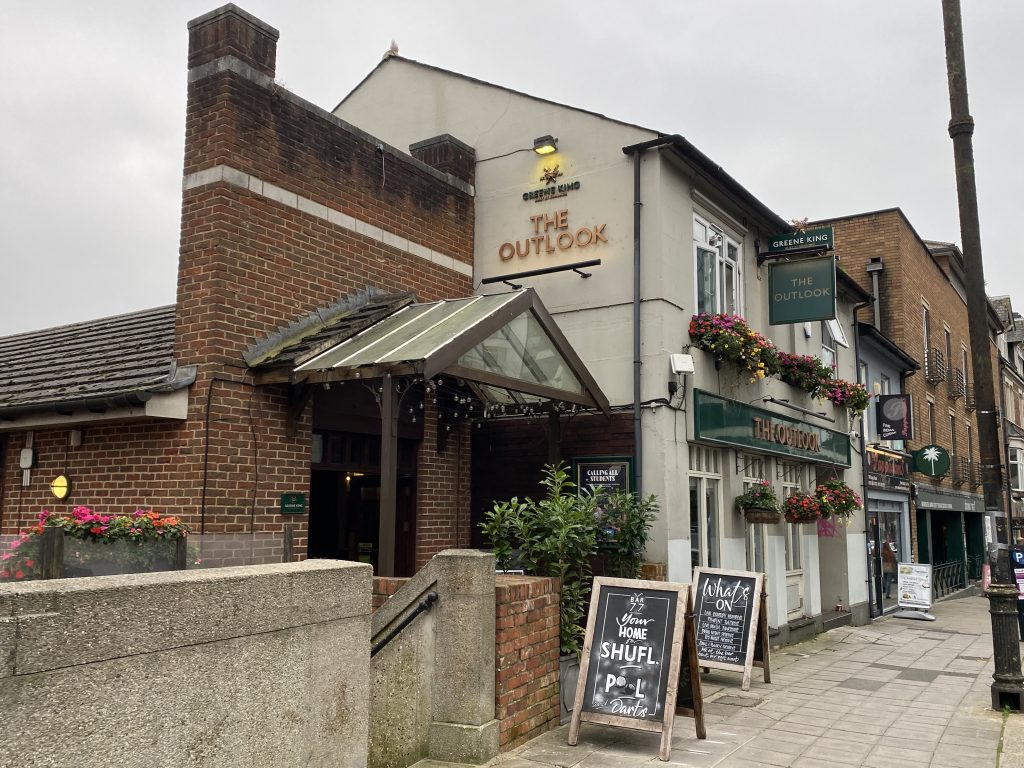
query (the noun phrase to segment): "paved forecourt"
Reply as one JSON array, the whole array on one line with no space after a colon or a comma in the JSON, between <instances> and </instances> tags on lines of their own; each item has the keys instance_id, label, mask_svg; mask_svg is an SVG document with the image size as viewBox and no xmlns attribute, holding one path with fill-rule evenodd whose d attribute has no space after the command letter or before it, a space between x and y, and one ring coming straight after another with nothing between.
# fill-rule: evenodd
<instances>
[{"instance_id":1,"label":"paved forecourt","mask_svg":"<svg viewBox=\"0 0 1024 768\"><path fill-rule=\"evenodd\" d=\"M577 747L568 747L564 726L493 760L490 765L508 768L671 766L698 768L842 768L846 766L894 768L1024 768L1024 715L1005 715L990 709L992 654L988 601L979 595L940 602L934 606L935 623L886 618L864 627L842 627L800 644L779 649L772 656L772 683L765 686L757 669L750 692L740 692L740 675L716 671L702 676L708 739L697 740L691 718L677 718L669 763L657 760L659 735L585 724ZM1005 746L998 754L1006 719ZM418 768L444 765L423 761Z\"/></svg>"}]
</instances>

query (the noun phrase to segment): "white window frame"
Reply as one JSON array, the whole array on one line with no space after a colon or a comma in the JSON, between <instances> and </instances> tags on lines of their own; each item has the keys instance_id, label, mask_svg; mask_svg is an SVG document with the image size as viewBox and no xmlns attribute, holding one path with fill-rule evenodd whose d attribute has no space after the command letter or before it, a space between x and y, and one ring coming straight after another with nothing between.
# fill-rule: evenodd
<instances>
[{"instance_id":1,"label":"white window frame","mask_svg":"<svg viewBox=\"0 0 1024 768\"><path fill-rule=\"evenodd\" d=\"M697 509L690 505L691 540L695 520L697 527L697 542L691 541L691 565L695 551L700 566L715 568L722 566L723 509L723 485L721 472L722 458L720 450L691 444L689 455L689 478L687 489L688 494L691 482L696 481L698 505ZM707 510L707 489L712 482L716 484L717 509ZM713 518L717 533L714 543L709 540L709 523Z\"/></svg>"},{"instance_id":2,"label":"white window frame","mask_svg":"<svg viewBox=\"0 0 1024 768\"><path fill-rule=\"evenodd\" d=\"M766 572L767 551L766 524L748 524L746 528L746 562L748 571ZM737 453L737 461L743 468L743 491L764 480L771 482L769 474L771 468L769 457Z\"/></svg>"},{"instance_id":3,"label":"white window frame","mask_svg":"<svg viewBox=\"0 0 1024 768\"><path fill-rule=\"evenodd\" d=\"M698 312L743 314L743 249L740 241L727 235L724 228L699 215L695 215L693 229L694 251L694 305ZM709 271L713 282L710 293L711 306L707 306L699 269L703 261L699 252L709 254L711 263ZM731 288L733 307L728 307L729 288ZM726 279L727 272L730 267L732 272L731 280ZM730 257L730 249L735 249L735 258Z\"/></svg>"},{"instance_id":4,"label":"white window frame","mask_svg":"<svg viewBox=\"0 0 1024 768\"><path fill-rule=\"evenodd\" d=\"M1013 447L1009 447L1009 465L1008 480L1012 489L1020 491L1024 489L1024 449ZM1016 473L1017 485L1012 484Z\"/></svg>"}]
</instances>

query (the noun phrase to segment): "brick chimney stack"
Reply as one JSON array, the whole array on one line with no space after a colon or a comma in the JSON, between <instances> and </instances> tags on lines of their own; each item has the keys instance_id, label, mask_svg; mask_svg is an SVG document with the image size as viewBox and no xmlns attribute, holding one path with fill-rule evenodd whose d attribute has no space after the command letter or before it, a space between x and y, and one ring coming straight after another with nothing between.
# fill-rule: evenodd
<instances>
[{"instance_id":1,"label":"brick chimney stack","mask_svg":"<svg viewBox=\"0 0 1024 768\"><path fill-rule=\"evenodd\" d=\"M279 31L234 5L230 3L194 19L188 23L189 37L188 68L193 69L226 56L232 56L273 79L275 75L277 42L279 38Z\"/></svg>"}]
</instances>

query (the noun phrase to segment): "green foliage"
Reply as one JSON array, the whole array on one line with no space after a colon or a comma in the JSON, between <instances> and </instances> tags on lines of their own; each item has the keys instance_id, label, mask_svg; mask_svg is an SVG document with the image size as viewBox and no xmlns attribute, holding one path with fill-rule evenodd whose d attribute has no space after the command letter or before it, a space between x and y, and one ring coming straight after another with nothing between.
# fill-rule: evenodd
<instances>
[{"instance_id":1,"label":"green foliage","mask_svg":"<svg viewBox=\"0 0 1024 768\"><path fill-rule=\"evenodd\" d=\"M640 577L644 551L649 537L649 531L658 511L657 497L652 494L644 499L633 493L615 493L603 497L600 501L602 512L600 523L600 546L607 554L609 575L618 578L636 579Z\"/></svg>"},{"instance_id":2,"label":"green foliage","mask_svg":"<svg viewBox=\"0 0 1024 768\"><path fill-rule=\"evenodd\" d=\"M735 499L734 505L737 512L742 513L748 508L779 511L779 502L773 486L767 481L763 480L752 485Z\"/></svg>"},{"instance_id":3,"label":"green foliage","mask_svg":"<svg viewBox=\"0 0 1024 768\"><path fill-rule=\"evenodd\" d=\"M563 654L579 652L584 631L582 625L591 585L591 559L597 551L599 540L605 544L614 574L632 578L638 574L648 530L657 510L655 497L639 500L629 493L606 497L600 494L579 494L563 465L546 465L541 483L546 495L536 501L530 498L496 502L480 527L491 543L499 568L504 570L517 565L530 575L556 577L561 581L560 646Z\"/></svg>"}]
</instances>

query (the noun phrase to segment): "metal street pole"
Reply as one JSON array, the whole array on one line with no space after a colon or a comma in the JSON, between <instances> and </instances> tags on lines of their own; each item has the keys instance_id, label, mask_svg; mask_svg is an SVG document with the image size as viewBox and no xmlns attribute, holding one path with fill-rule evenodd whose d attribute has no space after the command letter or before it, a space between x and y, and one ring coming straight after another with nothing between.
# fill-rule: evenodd
<instances>
[{"instance_id":1,"label":"metal street pole","mask_svg":"<svg viewBox=\"0 0 1024 768\"><path fill-rule=\"evenodd\" d=\"M972 141L974 122L969 112L960 0L942 0L947 70L951 117L948 130L953 143L962 247L965 264L967 304L977 407L978 432L986 515L991 516L999 510L1001 490L1000 450L988 324L988 303L985 289ZM989 597L993 636L995 670L992 687L992 707L998 710L1007 705L1020 712L1024 693L1017 621L1017 592L1010 579L1008 553L1002 548L997 555Z\"/></svg>"}]
</instances>

